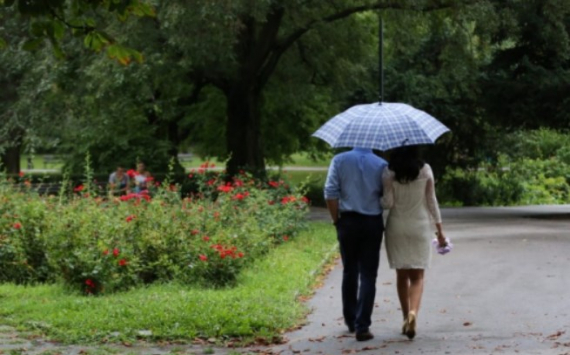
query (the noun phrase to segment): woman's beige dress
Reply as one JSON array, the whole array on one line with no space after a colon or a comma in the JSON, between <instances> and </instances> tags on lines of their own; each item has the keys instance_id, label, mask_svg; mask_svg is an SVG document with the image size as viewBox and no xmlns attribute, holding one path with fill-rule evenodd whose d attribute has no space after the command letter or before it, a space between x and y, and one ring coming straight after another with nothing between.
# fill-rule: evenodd
<instances>
[{"instance_id":1,"label":"woman's beige dress","mask_svg":"<svg viewBox=\"0 0 570 355\"><path fill-rule=\"evenodd\" d=\"M382 199L383 208L390 210L385 229L385 242L390 268L395 269L425 269L430 266L432 253L431 242L435 236L435 222L441 222L441 216L435 193L433 172L429 165L425 164L422 168L417 179L409 183L402 184L396 181L394 172L385 167L383 174L383 181L384 195Z\"/></svg>"}]
</instances>

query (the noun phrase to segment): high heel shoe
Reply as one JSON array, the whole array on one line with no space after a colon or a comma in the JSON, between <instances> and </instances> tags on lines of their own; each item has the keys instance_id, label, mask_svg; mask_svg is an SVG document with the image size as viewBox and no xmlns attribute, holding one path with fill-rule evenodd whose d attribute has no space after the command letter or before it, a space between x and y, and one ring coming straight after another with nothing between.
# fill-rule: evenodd
<instances>
[{"instance_id":1,"label":"high heel shoe","mask_svg":"<svg viewBox=\"0 0 570 355\"><path fill-rule=\"evenodd\" d=\"M404 336L407 332L408 326L408 319L406 318L403 323L402 328L402 333Z\"/></svg>"},{"instance_id":2,"label":"high heel shoe","mask_svg":"<svg viewBox=\"0 0 570 355\"><path fill-rule=\"evenodd\" d=\"M407 320L407 326L405 334L407 335L407 337L411 340L415 337L416 333L417 318L415 313L413 312L409 312Z\"/></svg>"}]
</instances>

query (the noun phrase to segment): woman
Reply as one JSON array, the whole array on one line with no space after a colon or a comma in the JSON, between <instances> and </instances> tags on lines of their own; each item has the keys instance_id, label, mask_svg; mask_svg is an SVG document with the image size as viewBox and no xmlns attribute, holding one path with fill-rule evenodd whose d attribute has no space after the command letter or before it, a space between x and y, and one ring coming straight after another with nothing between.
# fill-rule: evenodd
<instances>
[{"instance_id":1,"label":"woman","mask_svg":"<svg viewBox=\"0 0 570 355\"><path fill-rule=\"evenodd\" d=\"M404 320L402 331L409 339L413 339L416 333L417 316L420 306L423 289L424 269L429 267L431 259L431 242L435 227L438 241L443 247L446 243L442 228L441 217L437 200L435 194L434 179L431 167L420 159L418 146L408 146L395 149L391 154L389 164L383 173L384 194L382 201L383 208L390 209L385 231L386 249L390 267L397 271L397 289Z\"/></svg>"}]
</instances>

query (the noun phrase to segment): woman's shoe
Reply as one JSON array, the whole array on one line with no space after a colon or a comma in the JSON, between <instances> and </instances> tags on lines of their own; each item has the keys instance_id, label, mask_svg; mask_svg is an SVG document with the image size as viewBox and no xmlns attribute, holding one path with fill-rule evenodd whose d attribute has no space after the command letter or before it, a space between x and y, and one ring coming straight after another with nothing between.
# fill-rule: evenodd
<instances>
[{"instance_id":1,"label":"woman's shoe","mask_svg":"<svg viewBox=\"0 0 570 355\"><path fill-rule=\"evenodd\" d=\"M408 326L408 319L406 319L408 318L404 319L404 322L402 326L402 333L404 336L407 332Z\"/></svg>"},{"instance_id":2,"label":"woman's shoe","mask_svg":"<svg viewBox=\"0 0 570 355\"><path fill-rule=\"evenodd\" d=\"M409 312L407 320L407 325L408 325L405 333L410 340L414 338L416 334L416 330L417 318L415 313L413 312Z\"/></svg>"}]
</instances>

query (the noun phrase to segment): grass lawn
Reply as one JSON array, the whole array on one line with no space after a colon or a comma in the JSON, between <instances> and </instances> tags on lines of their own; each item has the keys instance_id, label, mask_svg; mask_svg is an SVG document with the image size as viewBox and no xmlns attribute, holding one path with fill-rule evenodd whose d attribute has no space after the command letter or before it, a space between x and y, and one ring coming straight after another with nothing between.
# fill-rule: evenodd
<instances>
[{"instance_id":1,"label":"grass lawn","mask_svg":"<svg viewBox=\"0 0 570 355\"><path fill-rule=\"evenodd\" d=\"M316 161L311 160L306 154L302 153L296 153L291 156L292 162L284 164L286 166L316 167L328 167L332 155L326 159L322 160ZM187 168L197 168L207 160L205 159L203 159L198 156L194 156L191 162L183 162L182 165ZM217 167L221 167L225 166L225 162L221 162L214 158L208 160L210 163L214 163Z\"/></svg>"},{"instance_id":2,"label":"grass lawn","mask_svg":"<svg viewBox=\"0 0 570 355\"><path fill-rule=\"evenodd\" d=\"M327 175L327 171L286 171L282 174L284 179L289 182L293 185L297 186L302 183L316 184L317 185L323 186Z\"/></svg>"},{"instance_id":3,"label":"grass lawn","mask_svg":"<svg viewBox=\"0 0 570 355\"><path fill-rule=\"evenodd\" d=\"M310 294L318 274L322 269L323 263L336 253L336 240L334 230L326 223L311 223L309 228L298 237L273 250L265 257L256 261L240 274L238 287L222 289L204 289L172 284L157 285L102 297L88 297L68 292L60 285L18 286L7 284L0 285L0 317L3 324L17 327L22 331L31 331L65 343L95 343L103 341L133 341L139 331L148 330L152 332L152 339L190 341L196 337L215 338L219 342L236 337L246 341L259 337L274 339L279 337L280 331L294 326L306 315L307 309L298 297Z\"/></svg>"},{"instance_id":4,"label":"grass lawn","mask_svg":"<svg viewBox=\"0 0 570 355\"><path fill-rule=\"evenodd\" d=\"M32 158L32 162L34 170L35 169L60 169L63 165L61 161L55 162L51 162L46 165L45 163L44 165L44 156L42 155L34 155ZM28 170L28 155L22 155L20 161L20 165L22 170L24 171Z\"/></svg>"},{"instance_id":5,"label":"grass lawn","mask_svg":"<svg viewBox=\"0 0 570 355\"><path fill-rule=\"evenodd\" d=\"M328 167L332 155L327 159L316 161L311 160L305 153L298 153L291 156L292 162L290 163L286 163L285 166L319 167ZM197 168L202 164L207 161L216 165L216 167L225 167L225 161L218 161L215 157L207 160L195 155L191 161L183 161L182 164L187 169ZM60 169L62 166L62 162L50 163L46 166L44 163L44 155L33 155L32 161L34 169ZM28 155L21 155L21 165L23 171L28 170Z\"/></svg>"}]
</instances>

